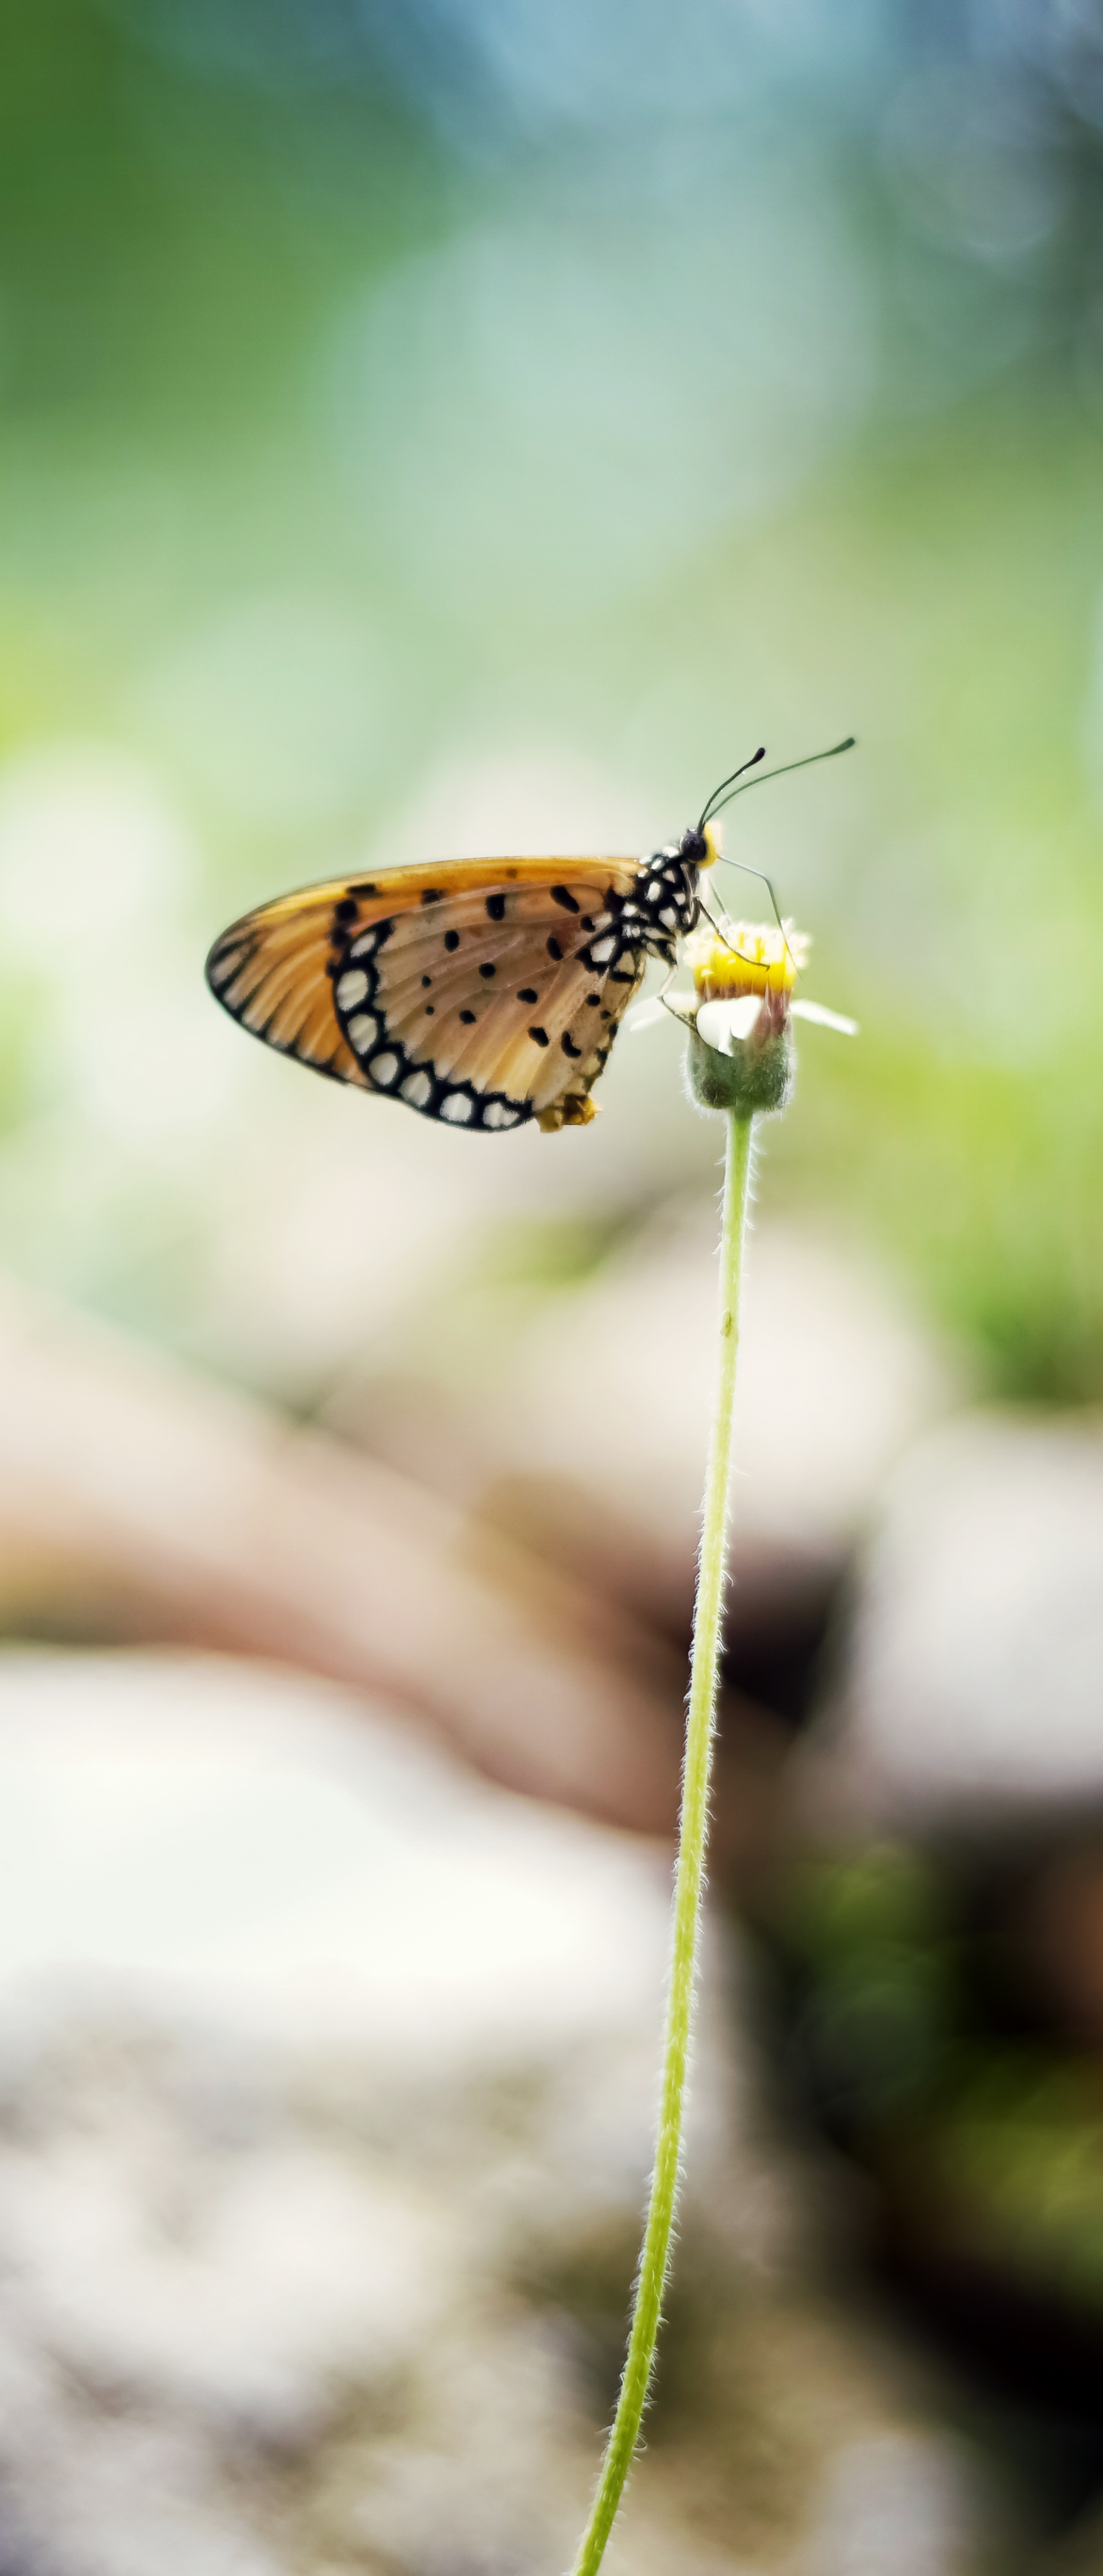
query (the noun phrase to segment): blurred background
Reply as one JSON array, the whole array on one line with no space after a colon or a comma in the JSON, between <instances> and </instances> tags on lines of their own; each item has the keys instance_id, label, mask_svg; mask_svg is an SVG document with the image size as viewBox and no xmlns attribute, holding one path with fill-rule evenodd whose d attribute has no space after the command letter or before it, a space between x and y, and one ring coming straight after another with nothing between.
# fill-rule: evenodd
<instances>
[{"instance_id":1,"label":"blurred background","mask_svg":"<svg viewBox=\"0 0 1103 2576\"><path fill-rule=\"evenodd\" d=\"M609 2564L627 2576L1080 2576L1103 2567L1103 113L1103 18L1093 0L690 0L679 10L577 0L6 0L0 15L0 1763L0 2576L557 2576L582 2517L617 2374L646 2171L711 1344L719 1133L683 1096L676 1029L620 1039L589 1131L470 1140L308 1076L244 1040L203 990L206 947L244 907L313 878L432 855L646 850L675 835L758 741L784 761L855 731L859 751L731 809L726 841L814 936L808 992L861 1020L859 1043L806 1029L795 1106L763 1135L748 1300L709 1955L680 2267L648 2448Z\"/></svg>"}]
</instances>

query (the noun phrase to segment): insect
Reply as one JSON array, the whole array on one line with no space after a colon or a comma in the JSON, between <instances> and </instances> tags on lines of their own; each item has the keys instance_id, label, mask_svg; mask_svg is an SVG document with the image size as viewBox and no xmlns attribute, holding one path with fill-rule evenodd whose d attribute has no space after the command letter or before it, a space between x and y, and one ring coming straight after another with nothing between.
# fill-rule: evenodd
<instances>
[{"instance_id":1,"label":"insect","mask_svg":"<svg viewBox=\"0 0 1103 2576\"><path fill-rule=\"evenodd\" d=\"M455 1127L502 1133L534 1120L545 1133L587 1123L597 1112L591 1093L652 957L674 969L678 941L695 929L702 910L700 875L720 855L710 826L761 750L719 786L681 840L643 858L479 860L418 865L309 887L257 908L220 935L206 962L207 983L233 1018L268 1044L331 1077L403 1101L417 1112Z\"/></svg>"}]
</instances>

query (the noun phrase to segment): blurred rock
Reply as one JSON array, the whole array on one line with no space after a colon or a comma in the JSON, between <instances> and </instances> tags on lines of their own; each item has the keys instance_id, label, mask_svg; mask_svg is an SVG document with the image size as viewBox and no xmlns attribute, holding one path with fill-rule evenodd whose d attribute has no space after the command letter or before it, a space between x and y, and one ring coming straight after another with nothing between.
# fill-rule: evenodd
<instances>
[{"instance_id":1,"label":"blurred rock","mask_svg":"<svg viewBox=\"0 0 1103 2576\"><path fill-rule=\"evenodd\" d=\"M1094 1424L976 1413L947 1425L918 1446L893 1481L861 1573L836 1707L810 1754L808 1773L814 1803L828 1799L841 1820L989 1830L1055 1822L1103 1800L1103 1438Z\"/></svg>"},{"instance_id":2,"label":"blurred rock","mask_svg":"<svg viewBox=\"0 0 1103 2576\"><path fill-rule=\"evenodd\" d=\"M457 1741L472 1761L511 1784L646 1830L672 1832L676 1820L685 1665L642 1641L613 1604L544 1567L533 1553L485 1533L473 1551L463 1512L417 1484L88 1320L4 1283L0 1299L0 1617L9 1631L96 1639L165 1639L278 1658L388 1695Z\"/></svg>"},{"instance_id":3,"label":"blurred rock","mask_svg":"<svg viewBox=\"0 0 1103 2576\"><path fill-rule=\"evenodd\" d=\"M4 1659L0 1750L0 2567L10 2576L481 2576L558 2576L578 2533L616 2380L646 2167L669 1906L665 1855L476 1783L331 1689L199 1657L41 1654ZM890 2563L918 2576L968 2576L993 2563L996 2526L969 2453L938 2424L938 2390L882 2333L840 2307L817 2280L818 2219L807 2177L766 2125L732 2014L739 1977L714 1930L706 1966L683 2227L658 2400L610 2567L637 2576L863 2576Z\"/></svg>"},{"instance_id":4,"label":"blurred rock","mask_svg":"<svg viewBox=\"0 0 1103 2576\"><path fill-rule=\"evenodd\" d=\"M481 1531L510 1542L620 1614L642 1671L684 1673L691 1626L697 1530L715 1370L716 1214L706 1203L677 1199L621 1233L584 1277L503 1301L500 1282L434 1312L415 1353L385 1344L333 1390L326 1421L405 1476L422 1476L469 1513L473 1544ZM916 1437L961 1397L960 1373L875 1266L823 1236L768 1220L750 1233L736 1415L736 1464L722 1743L733 1778L718 1780L716 1858L744 1885L776 1843L780 1768L817 1687L820 1650L854 1541L872 1517L885 1477Z\"/></svg>"},{"instance_id":5,"label":"blurred rock","mask_svg":"<svg viewBox=\"0 0 1103 2576\"><path fill-rule=\"evenodd\" d=\"M0 1620L8 1631L83 1642L164 1640L274 1658L389 1695L502 1782L641 1831L674 1832L693 1589L693 1519L660 1563L641 1542L639 1519L619 1523L611 1504L583 1485L539 1475L485 1481L486 1449L457 1438L466 1463L452 1494L320 1430L307 1430L80 1315L4 1283L0 1293ZM772 1849L788 1731L818 1644L838 1570L822 1553L745 1542L732 1613L713 1862L744 1881ZM408 1461L424 1469L450 1447L440 1406L430 1442ZM478 1509L462 1490L483 1481Z\"/></svg>"},{"instance_id":6,"label":"blurred rock","mask_svg":"<svg viewBox=\"0 0 1103 2576\"><path fill-rule=\"evenodd\" d=\"M658 1571L690 1561L699 1512L715 1370L717 1213L713 1207L672 1201L607 1257L593 1276L558 1295L512 1343L496 1349L493 1373L480 1391L468 1452L484 1472L570 1479L634 1536L643 1564ZM916 1437L961 1397L956 1371L875 1267L823 1236L775 1221L753 1225L747 1251L736 1411L736 1544L780 1547L834 1562L865 1524L888 1473Z\"/></svg>"},{"instance_id":7,"label":"blurred rock","mask_svg":"<svg viewBox=\"0 0 1103 2576\"><path fill-rule=\"evenodd\" d=\"M948 2443L934 2444L912 2435L891 2434L848 2444L831 2466L808 2576L901 2576L927 2576L968 2559L983 2536L978 2529L976 2486L967 2462Z\"/></svg>"}]
</instances>

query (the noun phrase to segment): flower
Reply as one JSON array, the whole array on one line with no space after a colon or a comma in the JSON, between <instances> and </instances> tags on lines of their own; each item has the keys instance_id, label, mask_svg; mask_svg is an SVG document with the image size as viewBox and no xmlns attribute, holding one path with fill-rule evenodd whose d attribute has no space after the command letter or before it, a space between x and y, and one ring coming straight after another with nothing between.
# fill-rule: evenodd
<instances>
[{"instance_id":1,"label":"flower","mask_svg":"<svg viewBox=\"0 0 1103 2576\"><path fill-rule=\"evenodd\" d=\"M694 992L659 996L632 1012L628 1025L636 1030L655 1023L666 1009L682 1019L690 1031L689 1076L694 1096L705 1106L766 1110L783 1108L791 1090L793 1074L791 1020L798 1017L849 1035L857 1034L857 1023L818 1004L795 996L795 984L810 949L810 939L789 922L762 925L727 921L696 931L686 943L686 958L693 971Z\"/></svg>"},{"instance_id":2,"label":"flower","mask_svg":"<svg viewBox=\"0 0 1103 2576\"><path fill-rule=\"evenodd\" d=\"M698 993L708 998L730 994L790 994L807 957L811 943L808 935L797 931L792 921L764 926L725 920L719 928L697 929L685 946Z\"/></svg>"}]
</instances>

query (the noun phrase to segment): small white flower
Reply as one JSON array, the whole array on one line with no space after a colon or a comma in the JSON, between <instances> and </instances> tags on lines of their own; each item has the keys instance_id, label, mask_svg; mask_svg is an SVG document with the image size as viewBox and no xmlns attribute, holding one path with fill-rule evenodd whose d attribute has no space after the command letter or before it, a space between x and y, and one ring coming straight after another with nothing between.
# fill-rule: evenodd
<instances>
[{"instance_id":1,"label":"small white flower","mask_svg":"<svg viewBox=\"0 0 1103 2576\"><path fill-rule=\"evenodd\" d=\"M750 1037L761 1015L764 997L760 992L750 992L731 1000L712 1000L701 1003L696 1014L697 1031L702 1040L715 1051L730 1055L734 1041L744 1042Z\"/></svg>"},{"instance_id":2,"label":"small white flower","mask_svg":"<svg viewBox=\"0 0 1103 2576\"><path fill-rule=\"evenodd\" d=\"M852 1018L835 1012L823 1005L811 1000L797 999L790 1003L790 1015L802 1018L808 1022L832 1029L838 1033L853 1036L860 1034L860 1024Z\"/></svg>"},{"instance_id":3,"label":"small white flower","mask_svg":"<svg viewBox=\"0 0 1103 2576\"><path fill-rule=\"evenodd\" d=\"M695 1023L701 1038L717 1052L730 1053L733 1040L744 1041L755 1028L761 1011L763 995L754 993L741 995L730 1001L712 1000L698 1005L692 993L672 992L660 999L657 995L633 1008L624 1024L629 1031L637 1033L659 1024L668 1015L679 1017L686 1023ZM797 998L788 1002L789 1015L851 1037L859 1034L859 1022L814 1001Z\"/></svg>"}]
</instances>

